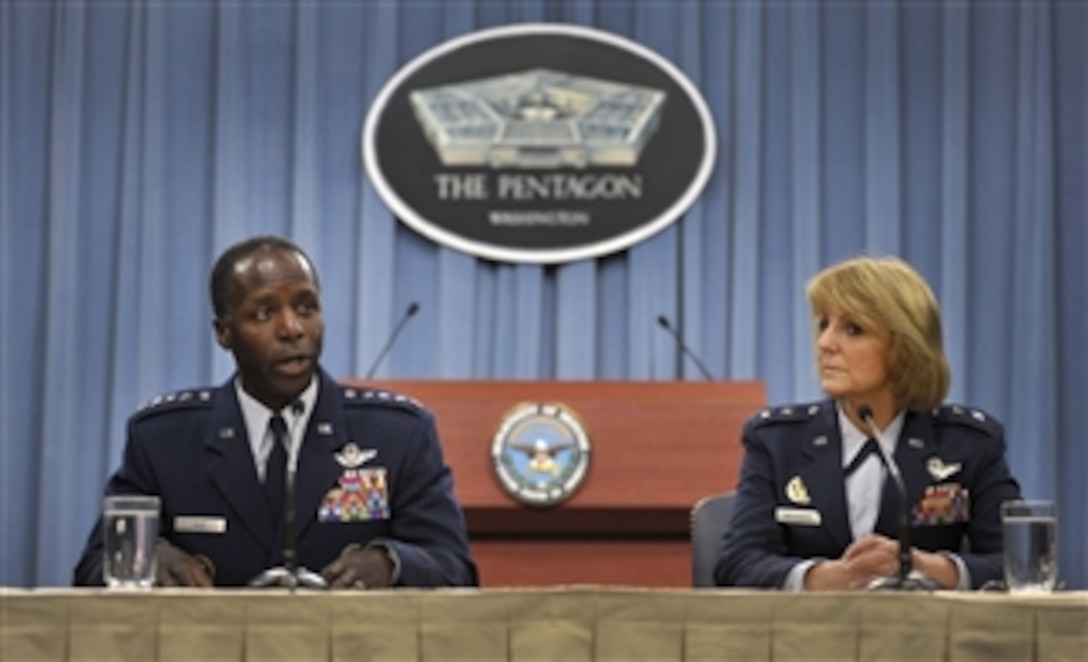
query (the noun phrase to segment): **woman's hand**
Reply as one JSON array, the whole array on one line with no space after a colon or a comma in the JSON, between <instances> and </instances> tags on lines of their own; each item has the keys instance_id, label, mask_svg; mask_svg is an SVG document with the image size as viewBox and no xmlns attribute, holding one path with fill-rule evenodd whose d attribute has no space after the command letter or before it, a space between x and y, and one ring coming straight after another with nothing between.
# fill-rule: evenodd
<instances>
[{"instance_id":1,"label":"woman's hand","mask_svg":"<svg viewBox=\"0 0 1088 662\"><path fill-rule=\"evenodd\" d=\"M806 590L845 591L861 590L874 580L895 573L898 567L898 541L872 533L852 543L839 559L819 562L806 573L804 584Z\"/></svg>"},{"instance_id":2,"label":"woman's hand","mask_svg":"<svg viewBox=\"0 0 1088 662\"><path fill-rule=\"evenodd\" d=\"M899 541L881 535L871 534L852 543L839 559L819 562L806 573L804 584L806 590L849 591L865 589L873 580L897 574L899 567ZM912 554L913 568L937 581L943 588L952 589L958 585L959 573L955 563L945 555L913 549Z\"/></svg>"}]
</instances>

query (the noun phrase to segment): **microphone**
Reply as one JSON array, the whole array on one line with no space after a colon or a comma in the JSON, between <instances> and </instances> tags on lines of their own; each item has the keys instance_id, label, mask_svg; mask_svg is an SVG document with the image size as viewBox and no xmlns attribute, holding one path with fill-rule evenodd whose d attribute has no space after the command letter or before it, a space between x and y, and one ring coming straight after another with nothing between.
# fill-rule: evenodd
<instances>
[{"instance_id":1,"label":"microphone","mask_svg":"<svg viewBox=\"0 0 1088 662\"><path fill-rule=\"evenodd\" d=\"M297 539L295 532L296 507L295 500L298 461L300 446L293 443L299 422L304 411L304 403L300 400L296 400L289 405L292 415L292 423L289 432L288 454L285 473L284 500L284 544L283 548L284 566L270 568L249 583L251 587L285 586L293 593L297 587L326 588L328 584L321 575L307 569L298 567Z\"/></svg>"},{"instance_id":2,"label":"microphone","mask_svg":"<svg viewBox=\"0 0 1088 662\"><path fill-rule=\"evenodd\" d=\"M671 324L668 318L664 315L658 315L657 320L658 324L665 329L672 335L683 354L687 356L695 363L706 380L710 381L714 381L714 379L709 371L700 360L688 347L677 330Z\"/></svg>"},{"instance_id":3,"label":"microphone","mask_svg":"<svg viewBox=\"0 0 1088 662\"><path fill-rule=\"evenodd\" d=\"M295 534L295 499L297 467L300 446L293 443L297 426L304 409L304 405L301 400L296 400L289 405L293 416L290 437L292 442L289 446L289 450L285 478L284 549L284 564L290 578L297 579L297 542ZM297 582L292 581L289 588L294 589Z\"/></svg>"},{"instance_id":4,"label":"microphone","mask_svg":"<svg viewBox=\"0 0 1088 662\"><path fill-rule=\"evenodd\" d=\"M899 499L899 530L898 534L899 544L899 567L896 574L875 580L868 585L867 590L920 590L931 591L940 590L941 586L933 579L919 572L913 570L910 541L910 508L906 486L898 466L892 454L887 451L881 432L876 425L872 408L866 404L860 404L857 409L857 414L864 422L877 444L880 456L897 491Z\"/></svg>"},{"instance_id":5,"label":"microphone","mask_svg":"<svg viewBox=\"0 0 1088 662\"><path fill-rule=\"evenodd\" d=\"M376 370L391 348L393 344L406 324L418 311L420 307L419 302L413 301L408 306L404 314L394 329L385 345L366 374L365 379L369 380L373 375Z\"/></svg>"}]
</instances>

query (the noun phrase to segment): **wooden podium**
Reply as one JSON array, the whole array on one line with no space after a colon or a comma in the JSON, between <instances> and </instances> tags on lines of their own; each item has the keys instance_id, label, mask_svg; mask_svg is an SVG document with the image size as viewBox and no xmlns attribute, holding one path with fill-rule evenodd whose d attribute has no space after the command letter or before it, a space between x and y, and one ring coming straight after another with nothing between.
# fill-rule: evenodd
<instances>
[{"instance_id":1,"label":"wooden podium","mask_svg":"<svg viewBox=\"0 0 1088 662\"><path fill-rule=\"evenodd\" d=\"M601 584L655 587L690 587L689 509L702 497L734 487L742 455L740 432L744 421L765 405L765 391L761 382L409 381L343 379L344 384L390 389L416 398L435 414L445 454L454 476L455 491L465 511L473 553L483 587ZM567 501L550 508L525 506L508 495L499 484L490 456L493 438L505 414L525 402L561 403L578 413L591 443L591 461L585 482Z\"/></svg>"}]
</instances>

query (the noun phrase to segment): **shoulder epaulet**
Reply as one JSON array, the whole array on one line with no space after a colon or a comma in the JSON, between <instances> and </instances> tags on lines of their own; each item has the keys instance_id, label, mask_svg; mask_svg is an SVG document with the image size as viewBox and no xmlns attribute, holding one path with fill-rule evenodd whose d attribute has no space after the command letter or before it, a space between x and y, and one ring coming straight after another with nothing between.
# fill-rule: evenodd
<instances>
[{"instance_id":1,"label":"shoulder epaulet","mask_svg":"<svg viewBox=\"0 0 1088 662\"><path fill-rule=\"evenodd\" d=\"M991 434L999 434L1001 426L999 422L981 409L955 404L946 404L933 409L931 413L935 424L968 426Z\"/></svg>"},{"instance_id":2,"label":"shoulder epaulet","mask_svg":"<svg viewBox=\"0 0 1088 662\"><path fill-rule=\"evenodd\" d=\"M820 412L824 404L815 403L797 404L765 408L753 416L748 423L753 427L782 423L797 423L809 421Z\"/></svg>"},{"instance_id":3,"label":"shoulder epaulet","mask_svg":"<svg viewBox=\"0 0 1088 662\"><path fill-rule=\"evenodd\" d=\"M378 406L397 407L416 412L422 412L426 410L423 404L415 398L389 390L365 388L344 387L342 395L347 406Z\"/></svg>"},{"instance_id":4,"label":"shoulder epaulet","mask_svg":"<svg viewBox=\"0 0 1088 662\"><path fill-rule=\"evenodd\" d=\"M134 418L144 418L172 411L187 409L210 407L212 393L211 389L192 389L178 391L163 395L156 396L139 407L133 415Z\"/></svg>"}]
</instances>

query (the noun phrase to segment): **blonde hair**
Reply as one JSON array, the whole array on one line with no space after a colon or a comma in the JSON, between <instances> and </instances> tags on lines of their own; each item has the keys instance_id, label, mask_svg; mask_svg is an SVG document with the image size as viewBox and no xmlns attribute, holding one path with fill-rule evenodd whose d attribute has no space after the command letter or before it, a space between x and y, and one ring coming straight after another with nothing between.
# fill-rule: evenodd
<instances>
[{"instance_id":1,"label":"blonde hair","mask_svg":"<svg viewBox=\"0 0 1088 662\"><path fill-rule=\"evenodd\" d=\"M867 329L888 334L890 339L888 370L895 394L902 406L914 411L925 411L940 405L947 393L950 381L950 371L943 347L940 311L935 295L924 279L907 263L895 257L877 258L861 256L838 263L816 274L809 282L806 289L807 299L817 320L833 312L847 316Z\"/></svg>"}]
</instances>

